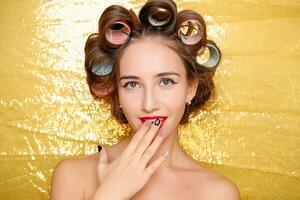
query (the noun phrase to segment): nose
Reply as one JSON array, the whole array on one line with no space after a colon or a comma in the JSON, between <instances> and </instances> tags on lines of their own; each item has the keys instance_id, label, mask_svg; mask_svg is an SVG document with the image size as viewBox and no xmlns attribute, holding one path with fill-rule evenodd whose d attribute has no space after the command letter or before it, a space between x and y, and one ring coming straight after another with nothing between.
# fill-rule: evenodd
<instances>
[{"instance_id":1,"label":"nose","mask_svg":"<svg viewBox=\"0 0 300 200\"><path fill-rule=\"evenodd\" d=\"M142 106L143 104L143 111L148 112L146 113L150 113L159 109L159 102L157 98L157 96L153 88L149 88L144 91L144 96Z\"/></svg>"}]
</instances>

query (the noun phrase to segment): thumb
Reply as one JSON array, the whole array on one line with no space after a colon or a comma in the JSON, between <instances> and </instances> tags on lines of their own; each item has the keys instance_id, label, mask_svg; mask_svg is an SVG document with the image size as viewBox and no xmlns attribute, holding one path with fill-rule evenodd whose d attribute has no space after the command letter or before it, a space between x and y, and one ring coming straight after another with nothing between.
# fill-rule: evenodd
<instances>
[{"instance_id":1,"label":"thumb","mask_svg":"<svg viewBox=\"0 0 300 200\"><path fill-rule=\"evenodd\" d=\"M101 172L103 172L108 165L108 156L105 148L103 146L102 149L100 152L98 167L98 170Z\"/></svg>"}]
</instances>

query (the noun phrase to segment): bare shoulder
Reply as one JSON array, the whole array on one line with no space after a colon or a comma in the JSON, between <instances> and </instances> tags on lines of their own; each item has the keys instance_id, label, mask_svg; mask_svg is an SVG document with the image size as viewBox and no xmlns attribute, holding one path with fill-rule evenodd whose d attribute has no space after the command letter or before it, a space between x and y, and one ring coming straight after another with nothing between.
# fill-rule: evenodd
<instances>
[{"instance_id":1,"label":"bare shoulder","mask_svg":"<svg viewBox=\"0 0 300 200\"><path fill-rule=\"evenodd\" d=\"M200 176L202 176L202 182L203 188L207 193L207 199L213 199L232 200L239 200L240 198L240 194L237 185L231 180L220 173L209 169L205 169L204 171L200 172Z\"/></svg>"},{"instance_id":2,"label":"bare shoulder","mask_svg":"<svg viewBox=\"0 0 300 200\"><path fill-rule=\"evenodd\" d=\"M69 158L61 160L56 166L53 173L52 177L51 186L51 200L58 200L63 199L65 200L70 199L74 200L78 199L84 199L84 189L88 183L87 184L87 179L88 181L91 176L92 180L95 174L92 173L96 167L97 163L97 157L94 155L90 156L87 156L83 158Z\"/></svg>"},{"instance_id":3,"label":"bare shoulder","mask_svg":"<svg viewBox=\"0 0 300 200\"><path fill-rule=\"evenodd\" d=\"M210 187L212 191L216 196L217 197L224 200L239 200L240 198L240 196L238 188L236 184L229 179L223 176L221 176L213 180L212 181L211 183L213 187Z\"/></svg>"}]
</instances>

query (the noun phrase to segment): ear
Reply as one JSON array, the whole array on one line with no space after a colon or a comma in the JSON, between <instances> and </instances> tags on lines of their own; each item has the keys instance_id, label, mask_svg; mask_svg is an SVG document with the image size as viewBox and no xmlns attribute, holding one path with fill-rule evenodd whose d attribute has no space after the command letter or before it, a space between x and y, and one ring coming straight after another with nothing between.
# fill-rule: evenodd
<instances>
[{"instance_id":1,"label":"ear","mask_svg":"<svg viewBox=\"0 0 300 200\"><path fill-rule=\"evenodd\" d=\"M188 81L188 87L187 91L186 102L190 102L195 96L199 82L199 77L195 77L197 78L192 79L194 80Z\"/></svg>"}]
</instances>

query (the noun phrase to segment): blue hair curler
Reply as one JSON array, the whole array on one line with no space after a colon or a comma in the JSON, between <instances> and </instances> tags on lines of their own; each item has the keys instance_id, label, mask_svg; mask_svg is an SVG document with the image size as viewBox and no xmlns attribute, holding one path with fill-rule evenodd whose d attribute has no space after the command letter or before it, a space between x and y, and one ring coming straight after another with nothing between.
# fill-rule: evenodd
<instances>
[{"instance_id":1,"label":"blue hair curler","mask_svg":"<svg viewBox=\"0 0 300 200\"><path fill-rule=\"evenodd\" d=\"M95 74L100 76L104 76L107 75L112 72L112 64L104 64L96 63L92 66L91 71Z\"/></svg>"}]
</instances>

